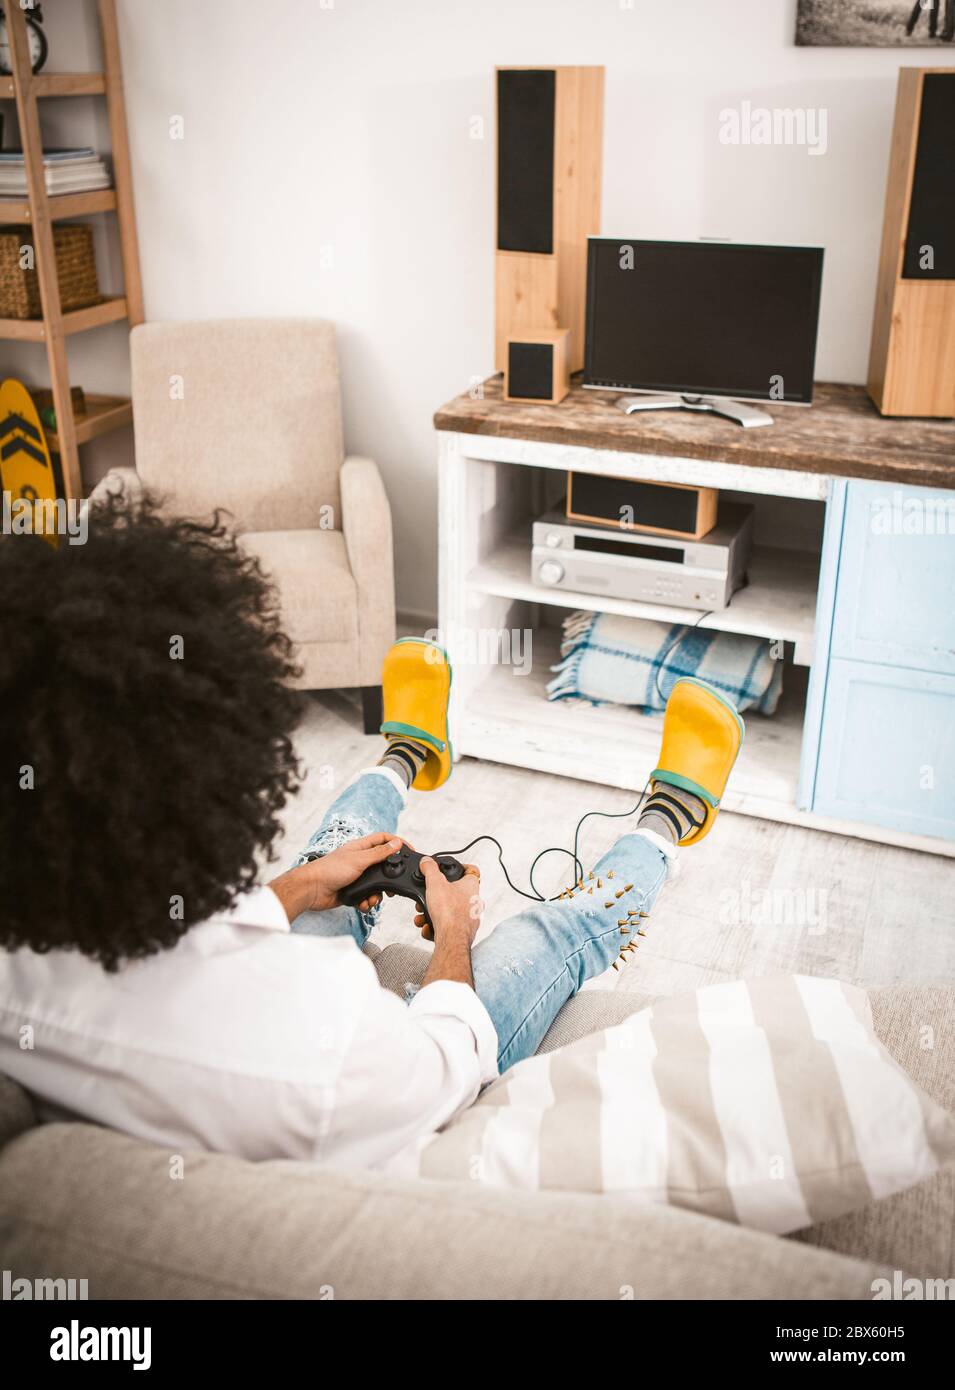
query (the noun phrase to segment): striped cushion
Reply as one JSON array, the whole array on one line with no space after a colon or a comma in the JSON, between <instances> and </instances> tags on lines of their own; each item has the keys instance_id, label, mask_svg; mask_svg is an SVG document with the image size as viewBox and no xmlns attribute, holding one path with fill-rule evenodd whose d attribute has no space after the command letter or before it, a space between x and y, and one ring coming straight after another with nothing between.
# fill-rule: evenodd
<instances>
[{"instance_id":1,"label":"striped cushion","mask_svg":"<svg viewBox=\"0 0 955 1390\"><path fill-rule=\"evenodd\" d=\"M598 1192L677 1205L764 1231L783 1234L826 1220L913 1185L955 1158L955 1121L921 1091L877 1040L865 992L832 980L790 976L715 985L655 1004L620 1024L551 1053L524 1060L487 1088L475 1104L420 1148L419 1171L424 1178L477 1180L498 1187Z\"/></svg>"}]
</instances>

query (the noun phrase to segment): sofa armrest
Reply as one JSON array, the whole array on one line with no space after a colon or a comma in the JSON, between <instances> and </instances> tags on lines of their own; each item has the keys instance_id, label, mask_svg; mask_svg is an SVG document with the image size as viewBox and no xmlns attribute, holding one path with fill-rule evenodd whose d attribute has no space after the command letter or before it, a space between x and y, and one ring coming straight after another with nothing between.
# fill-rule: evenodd
<instances>
[{"instance_id":1,"label":"sofa armrest","mask_svg":"<svg viewBox=\"0 0 955 1390\"><path fill-rule=\"evenodd\" d=\"M0 1149L19 1135L36 1124L37 1120L33 1105L26 1091L10 1077L0 1073Z\"/></svg>"},{"instance_id":2,"label":"sofa armrest","mask_svg":"<svg viewBox=\"0 0 955 1390\"><path fill-rule=\"evenodd\" d=\"M138 500L143 496L144 486L141 479L133 467L114 467L96 484L90 495L89 501L93 504L104 501L110 494L125 495L134 500Z\"/></svg>"},{"instance_id":3,"label":"sofa armrest","mask_svg":"<svg viewBox=\"0 0 955 1390\"><path fill-rule=\"evenodd\" d=\"M342 525L350 567L358 590L359 656L360 681L363 686L380 686L382 659L395 637L395 601L391 509L377 465L371 459L350 455L343 463L340 476L342 507Z\"/></svg>"},{"instance_id":4,"label":"sofa armrest","mask_svg":"<svg viewBox=\"0 0 955 1390\"><path fill-rule=\"evenodd\" d=\"M606 1195L502 1190L478 1182L440 1182L285 1161L250 1162L207 1152L184 1153L186 1181L169 1181L169 1150L131 1139L99 1126L48 1123L19 1136L0 1153L0 1266L26 1278L87 1277L90 1299L243 1299L480 1300L809 1299L871 1300L876 1277L892 1279L892 1267L850 1259L674 1207L614 1200Z\"/></svg>"}]
</instances>

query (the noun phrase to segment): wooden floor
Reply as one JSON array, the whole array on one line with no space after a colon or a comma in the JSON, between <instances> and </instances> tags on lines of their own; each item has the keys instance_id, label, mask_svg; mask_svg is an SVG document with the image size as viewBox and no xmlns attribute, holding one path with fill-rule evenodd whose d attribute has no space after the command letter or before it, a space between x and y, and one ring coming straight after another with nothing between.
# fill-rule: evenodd
<instances>
[{"instance_id":1,"label":"wooden floor","mask_svg":"<svg viewBox=\"0 0 955 1390\"><path fill-rule=\"evenodd\" d=\"M724 812L710 836L697 847L683 851L675 874L664 888L649 923L649 935L627 967L594 980L590 988L639 989L659 995L748 975L793 971L873 984L955 981L955 865L952 860ZM436 793L412 794L400 830L416 848L432 852L457 850L482 831L501 840L512 879L524 888L530 859L547 844L571 845L576 822L586 809L623 811L637 799L635 794L465 757L456 766L450 781ZM263 869L263 880L280 870L308 837L339 789L380 755L382 739L362 735L357 691L313 693L296 742L308 775L299 796L289 805L278 866ZM481 867L486 909L482 934L523 905L503 880L492 845L480 844L466 856ZM411 905L398 899L388 902L375 940L419 940L411 922ZM586 865L634 822L592 819L580 840ZM537 881L542 891L554 891L569 880L569 860L556 854L541 863Z\"/></svg>"}]
</instances>

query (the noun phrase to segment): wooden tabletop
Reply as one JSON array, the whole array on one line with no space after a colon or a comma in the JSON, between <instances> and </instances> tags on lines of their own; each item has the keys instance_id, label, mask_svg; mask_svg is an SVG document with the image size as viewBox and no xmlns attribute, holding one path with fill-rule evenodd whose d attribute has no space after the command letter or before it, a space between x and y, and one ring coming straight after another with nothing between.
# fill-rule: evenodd
<instances>
[{"instance_id":1,"label":"wooden tabletop","mask_svg":"<svg viewBox=\"0 0 955 1390\"><path fill-rule=\"evenodd\" d=\"M435 429L671 457L678 457L955 489L955 421L881 417L862 386L817 382L811 408L755 403L775 417L773 426L747 429L721 417L684 411L659 411L627 416L613 406L617 392L584 390L577 376L566 399L557 406L503 402L501 376L487 379L482 400L462 393L434 415Z\"/></svg>"}]
</instances>

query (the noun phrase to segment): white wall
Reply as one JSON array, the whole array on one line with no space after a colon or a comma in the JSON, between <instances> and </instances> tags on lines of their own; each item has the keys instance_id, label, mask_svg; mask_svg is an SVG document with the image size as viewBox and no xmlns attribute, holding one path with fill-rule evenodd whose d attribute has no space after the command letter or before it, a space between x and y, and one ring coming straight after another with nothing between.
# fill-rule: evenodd
<instances>
[{"instance_id":1,"label":"white wall","mask_svg":"<svg viewBox=\"0 0 955 1390\"><path fill-rule=\"evenodd\" d=\"M430 419L436 407L492 368L492 69L495 63L601 63L607 68L603 230L609 234L815 242L827 248L817 376L861 382L865 375L896 76L900 64L952 62L948 50L797 49L793 44L795 0L618 0L270 0L119 0L147 318L291 314L328 316L339 324L348 446L379 460L396 516L399 604L407 610L434 612L436 455ZM827 108L829 153L815 158L799 147L728 147L719 142L719 112L742 103ZM114 346L91 362L85 384L101 369L122 386L121 330L102 330ZM185 139L169 139L169 120L184 117ZM485 119L485 139L470 138L471 117Z\"/></svg>"}]
</instances>

